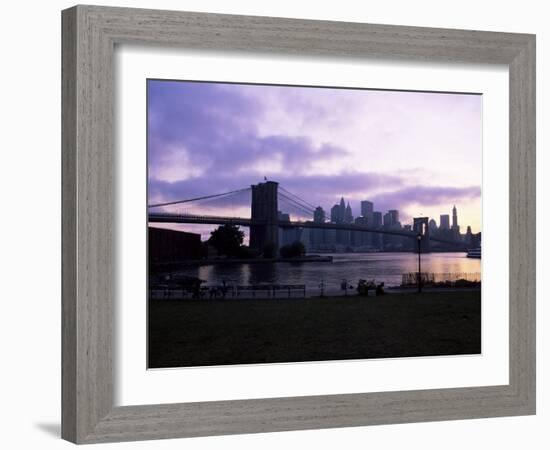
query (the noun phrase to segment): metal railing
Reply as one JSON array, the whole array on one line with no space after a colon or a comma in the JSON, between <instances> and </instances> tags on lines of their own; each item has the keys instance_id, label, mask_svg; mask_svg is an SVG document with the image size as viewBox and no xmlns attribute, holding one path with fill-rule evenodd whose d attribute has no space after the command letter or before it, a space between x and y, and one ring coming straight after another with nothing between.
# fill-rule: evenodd
<instances>
[{"instance_id":1,"label":"metal railing","mask_svg":"<svg viewBox=\"0 0 550 450\"><path fill-rule=\"evenodd\" d=\"M425 272L421 272L421 281L422 285L447 284L454 285L458 282L479 283L481 282L481 272L474 272L470 273L466 272L433 273ZM418 272L410 272L402 274L402 286L418 285Z\"/></svg>"},{"instance_id":2,"label":"metal railing","mask_svg":"<svg viewBox=\"0 0 550 450\"><path fill-rule=\"evenodd\" d=\"M193 298L197 299L202 298L249 298L279 298L283 297L291 298L295 294L299 294L302 298L306 296L306 284L256 284L254 285L223 285L192 287L185 288L168 285L156 285L150 287L149 292L150 299L170 299L174 300L179 299Z\"/></svg>"}]
</instances>

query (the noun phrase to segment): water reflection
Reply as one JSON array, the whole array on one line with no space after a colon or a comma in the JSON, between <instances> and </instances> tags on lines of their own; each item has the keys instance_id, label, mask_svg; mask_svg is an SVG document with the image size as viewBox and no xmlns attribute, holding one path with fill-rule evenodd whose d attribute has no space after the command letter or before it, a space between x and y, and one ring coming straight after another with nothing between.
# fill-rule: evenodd
<instances>
[{"instance_id":1,"label":"water reflection","mask_svg":"<svg viewBox=\"0 0 550 450\"><path fill-rule=\"evenodd\" d=\"M223 264L203 266L182 266L178 273L200 278L210 284L220 284L224 281L230 284L242 285L266 283L295 284L305 284L309 295L315 295L319 289L319 284L321 280L325 285L326 293L336 292L340 290L340 283L342 279L347 279L351 284L356 284L359 279L374 279L378 282L383 282L388 286L398 286L401 282L403 273L413 272L417 271L418 257L412 253L375 253L351 254L333 254L333 263L314 262L302 263ZM468 258L465 253L433 253L422 255L422 271L433 273L472 273L481 272L481 260Z\"/></svg>"}]
</instances>

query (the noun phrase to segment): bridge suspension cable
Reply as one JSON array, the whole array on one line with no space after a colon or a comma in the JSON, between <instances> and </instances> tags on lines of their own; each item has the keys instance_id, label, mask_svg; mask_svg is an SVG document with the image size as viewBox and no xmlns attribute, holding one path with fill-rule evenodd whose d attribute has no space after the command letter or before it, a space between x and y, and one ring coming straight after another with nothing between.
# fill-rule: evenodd
<instances>
[{"instance_id":1,"label":"bridge suspension cable","mask_svg":"<svg viewBox=\"0 0 550 450\"><path fill-rule=\"evenodd\" d=\"M290 196L294 198L299 202L304 205L308 207L313 211L315 210L316 206L303 199L297 195L289 191L282 186L279 185L279 189L283 191L287 196Z\"/></svg>"},{"instance_id":2,"label":"bridge suspension cable","mask_svg":"<svg viewBox=\"0 0 550 450\"><path fill-rule=\"evenodd\" d=\"M300 203L286 195L282 193L279 193L279 196L287 202L291 206L305 213L309 216L313 215L314 211L310 208Z\"/></svg>"},{"instance_id":3,"label":"bridge suspension cable","mask_svg":"<svg viewBox=\"0 0 550 450\"><path fill-rule=\"evenodd\" d=\"M152 208L173 205L187 203L195 201L210 199L229 195L247 191L252 188L248 187L223 193L215 194L204 196L187 199L169 202L148 205L148 208Z\"/></svg>"}]
</instances>

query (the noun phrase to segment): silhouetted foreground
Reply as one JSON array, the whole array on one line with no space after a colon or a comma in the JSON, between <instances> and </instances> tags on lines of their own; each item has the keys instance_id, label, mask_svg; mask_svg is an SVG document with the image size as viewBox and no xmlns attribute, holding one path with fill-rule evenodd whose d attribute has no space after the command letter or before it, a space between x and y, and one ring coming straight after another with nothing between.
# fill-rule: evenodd
<instances>
[{"instance_id":1,"label":"silhouetted foreground","mask_svg":"<svg viewBox=\"0 0 550 450\"><path fill-rule=\"evenodd\" d=\"M149 368L287 362L465 354L477 354L481 352L481 295L479 291L464 292L439 292L416 294L395 294L378 297L347 297L292 299L244 299L167 301L157 300L149 302Z\"/></svg>"}]
</instances>

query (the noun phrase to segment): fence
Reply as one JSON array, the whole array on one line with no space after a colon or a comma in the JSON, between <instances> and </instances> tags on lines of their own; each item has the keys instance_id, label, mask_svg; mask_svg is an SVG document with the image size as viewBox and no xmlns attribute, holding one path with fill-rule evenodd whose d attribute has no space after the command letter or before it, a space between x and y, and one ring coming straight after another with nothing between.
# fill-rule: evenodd
<instances>
[{"instance_id":1,"label":"fence","mask_svg":"<svg viewBox=\"0 0 550 450\"><path fill-rule=\"evenodd\" d=\"M244 298L249 297L256 298L257 294L261 298L277 298L282 296L290 298L297 295L304 297L306 296L306 286L303 284L287 285L271 284L259 284L255 285L242 285L232 286L226 285L206 286L191 288L179 288L168 285L160 285L152 286L149 290L149 299L169 299L173 300L191 298L221 298L240 297Z\"/></svg>"},{"instance_id":2,"label":"fence","mask_svg":"<svg viewBox=\"0 0 550 450\"><path fill-rule=\"evenodd\" d=\"M304 298L306 294L306 287L304 284L290 285L263 285L258 285L236 286L236 295L239 296L242 294L252 293L252 297L255 298L257 292L267 294L267 296L273 298L277 297L277 293L281 293L289 298L291 297L292 292L300 293Z\"/></svg>"},{"instance_id":3,"label":"fence","mask_svg":"<svg viewBox=\"0 0 550 450\"><path fill-rule=\"evenodd\" d=\"M481 273L477 272L471 273L462 272L448 273L432 273L422 272L420 277L422 285L435 285L440 284L445 285L466 284L481 283ZM412 272L408 273L402 274L402 286L413 285L418 284L418 272Z\"/></svg>"}]
</instances>

